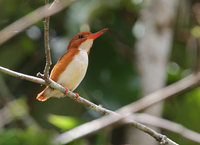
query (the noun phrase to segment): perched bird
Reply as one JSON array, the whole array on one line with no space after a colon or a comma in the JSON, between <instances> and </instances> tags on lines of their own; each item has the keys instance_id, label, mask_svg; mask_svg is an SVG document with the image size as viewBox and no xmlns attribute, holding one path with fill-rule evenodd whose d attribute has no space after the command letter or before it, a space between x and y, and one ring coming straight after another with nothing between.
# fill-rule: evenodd
<instances>
[{"instance_id":1,"label":"perched bird","mask_svg":"<svg viewBox=\"0 0 200 145\"><path fill-rule=\"evenodd\" d=\"M95 33L93 33L86 31L78 33L70 42L67 49L66 53L61 57L53 68L50 74L50 78L54 81L60 84L64 87L66 88L66 90L65 94L48 86L40 93L38 94L36 99L40 101L46 101L48 98L53 97L61 97L67 94L68 90L72 91L77 88L77 87L83 79L86 73L88 65L88 56L94 40L100 36L109 29L106 28L102 30ZM77 98L76 99L80 96L76 93Z\"/></svg>"}]
</instances>

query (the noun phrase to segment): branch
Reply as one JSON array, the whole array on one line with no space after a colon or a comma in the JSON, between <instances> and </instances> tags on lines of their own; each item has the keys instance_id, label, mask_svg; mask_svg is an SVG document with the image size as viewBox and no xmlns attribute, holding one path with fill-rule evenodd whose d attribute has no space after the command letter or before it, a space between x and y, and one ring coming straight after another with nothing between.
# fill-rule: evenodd
<instances>
[{"instance_id":1,"label":"branch","mask_svg":"<svg viewBox=\"0 0 200 145\"><path fill-rule=\"evenodd\" d=\"M27 80L35 83L45 85L45 81L43 79L28 75L13 71L9 69L5 68L1 66L0 67L0 72L2 72L12 76L15 77L19 78L23 80Z\"/></svg>"},{"instance_id":2,"label":"branch","mask_svg":"<svg viewBox=\"0 0 200 145\"><path fill-rule=\"evenodd\" d=\"M49 16L45 18L44 25L44 36L45 44L44 42L45 50L46 62L44 70L44 74L41 74L40 72L36 75L39 77L43 78L48 85L50 83L49 78L49 72L51 64L52 64L51 59L50 49L49 42L49 24L50 16ZM49 4L49 0L45 0L45 4L47 5ZM55 0L50 6L49 9L55 4Z\"/></svg>"},{"instance_id":3,"label":"branch","mask_svg":"<svg viewBox=\"0 0 200 145\"><path fill-rule=\"evenodd\" d=\"M182 92L190 88L198 85L200 80L200 73L196 73L198 74L193 74L179 81L157 91L151 94L146 96L139 100L123 107L121 109L117 110L117 113L122 114L121 116L115 116L111 115L105 116L79 126L56 137L55 141L63 143L68 143L76 139L83 137L92 133L103 129L109 126L112 126L116 124L120 123L124 121L127 122L126 118L127 118L134 112L140 111L149 107L174 95ZM83 132L82 130L86 129L84 128L88 129ZM79 134L76 133L79 132Z\"/></svg>"},{"instance_id":4,"label":"branch","mask_svg":"<svg viewBox=\"0 0 200 145\"><path fill-rule=\"evenodd\" d=\"M187 128L186 128L180 124L174 122L161 118L147 114L143 113L137 113L139 114L134 114L132 115L132 119L133 119L139 122L150 125L164 129L178 134L190 140L194 141L198 143L200 143L200 134L191 130Z\"/></svg>"},{"instance_id":5,"label":"branch","mask_svg":"<svg viewBox=\"0 0 200 145\"><path fill-rule=\"evenodd\" d=\"M200 74L195 74L197 75L192 75L180 81L162 89L139 100L118 110L119 113L126 114L131 111L133 112L138 111L147 107L148 107L173 95L181 92L193 86L198 84L200 79ZM114 115L116 119L112 119L113 115L108 115L110 116L103 117L99 119L93 121L88 124L92 124L94 121L101 122L107 122L102 124L102 126L97 126L95 125L93 130L88 130L87 134L84 134L84 136L93 132L101 129L116 123L118 123L122 120L128 116L122 116ZM37 83L45 85L46 84L44 80L32 76L21 74L2 67L0 67L0 71L6 73L15 77L17 77ZM115 114L114 112L101 107L96 105L81 97L76 101L88 107L90 107L94 110L103 114ZM50 86L53 88L60 90L61 92L65 92L65 88L51 80ZM73 99L77 96L72 92L70 91L67 95L70 99ZM65 137L65 141L67 139L66 135ZM111 122L108 120L112 120ZM107 118L110 117L112 118Z\"/></svg>"},{"instance_id":6,"label":"branch","mask_svg":"<svg viewBox=\"0 0 200 145\"><path fill-rule=\"evenodd\" d=\"M113 121L113 119L112 117L116 117L117 119L119 118L123 119L123 116L112 111L104 108L93 103L81 97L78 97L80 98L76 101L81 104L82 104L87 107L91 108L93 110L98 112L102 114L112 114L111 117L111 120L106 120L106 121L104 124L104 125L110 122L111 121ZM169 140L168 138L164 138L163 135L162 135L147 127L141 124L134 121L129 120L127 121L135 127L147 133L152 136L157 140L162 143L163 142L170 142L167 140ZM24 75L24 74L9 70L9 69L4 68L0 66L0 71L15 77L19 77L21 79L28 80L37 83L45 85L47 85L47 83L42 79L35 77L27 75ZM51 87L59 90L64 93L65 92L65 88L63 88L63 87L52 80L49 79L50 83L49 86L51 86ZM69 91L67 95L70 99L72 99L76 98L76 96L73 92ZM84 131L88 131L88 128L87 130Z\"/></svg>"},{"instance_id":7,"label":"branch","mask_svg":"<svg viewBox=\"0 0 200 145\"><path fill-rule=\"evenodd\" d=\"M131 116L125 115L108 115L110 116L106 116L106 118L103 117L99 119L95 120L92 121L79 126L66 132L61 134L54 139L54 142L62 144L66 144L71 142L75 140L96 132L100 130L109 126L110 127L117 126L115 125L122 124L129 124L138 129L148 134L153 137L161 144L167 144L178 145L178 144L168 138L164 135L161 134L146 126L131 119L128 117L132 117ZM102 125L103 127L102 129ZM102 119L103 118L105 119ZM124 119L125 118L127 119Z\"/></svg>"},{"instance_id":8,"label":"branch","mask_svg":"<svg viewBox=\"0 0 200 145\"><path fill-rule=\"evenodd\" d=\"M168 138L166 137L168 136L163 135L148 127L138 122L134 121L133 120L130 115L129 118L121 121L123 125L124 124L129 124L138 129L148 134L153 137L162 145L167 144L174 145L178 145L177 143Z\"/></svg>"},{"instance_id":9,"label":"branch","mask_svg":"<svg viewBox=\"0 0 200 145\"><path fill-rule=\"evenodd\" d=\"M118 112L122 113L122 114L130 112L137 112L147 108L153 105L169 98L177 94L179 94L190 88L199 86L200 80L200 72L198 73L192 74L186 77L181 80L159 90L152 93L146 96L141 98L141 99L130 104L125 106L118 110Z\"/></svg>"},{"instance_id":10,"label":"branch","mask_svg":"<svg viewBox=\"0 0 200 145\"><path fill-rule=\"evenodd\" d=\"M6 27L2 30L0 32L0 45L1 45L14 36L18 34L33 24L39 21L45 17L55 14L67 7L67 6L75 0L60 0L59 2L55 2L52 6L52 4L48 4L39 8L25 16L18 20ZM48 8L51 7L50 9Z\"/></svg>"},{"instance_id":11,"label":"branch","mask_svg":"<svg viewBox=\"0 0 200 145\"><path fill-rule=\"evenodd\" d=\"M45 18L44 26L44 30L45 44L45 49L46 59L46 63L44 71L44 77L45 81L49 80L46 78L49 78L49 72L51 64L52 64L51 59L50 49L49 42L49 22L50 16L49 16ZM46 5L49 4L49 0L45 0ZM53 6L51 5L49 9ZM55 2L51 3L54 4L54 3Z\"/></svg>"},{"instance_id":12,"label":"branch","mask_svg":"<svg viewBox=\"0 0 200 145\"><path fill-rule=\"evenodd\" d=\"M129 115L108 115L108 116L100 118L101 119L94 120L90 122L86 123L68 131L61 134L54 139L54 141L55 143L66 144L71 142L75 140L96 132L100 130L101 129L108 127L108 126L111 127L115 126L119 124L129 124L142 131L145 132L156 139L160 144L169 144L176 145L178 144L174 142L165 136L161 134L142 124L132 120L130 120ZM125 118L127 119L124 119Z\"/></svg>"},{"instance_id":13,"label":"branch","mask_svg":"<svg viewBox=\"0 0 200 145\"><path fill-rule=\"evenodd\" d=\"M27 80L35 83L44 85L48 85L53 88L58 90L64 93L66 92L66 89L64 87L50 79L49 78L50 84L47 84L43 79L36 77L24 74L17 72L11 70L0 66L0 72L2 72L12 76L15 77L25 80ZM89 101L85 99L80 96L78 100L75 102L77 102L84 105L85 106L90 108L95 111L100 113L101 114L105 115L106 114L117 114L114 112L104 108ZM76 94L75 94L71 91L69 89L69 92L67 94L68 97L73 100L76 98Z\"/></svg>"},{"instance_id":14,"label":"branch","mask_svg":"<svg viewBox=\"0 0 200 145\"><path fill-rule=\"evenodd\" d=\"M59 2L59 0L54 0L50 6L49 8L51 8L55 3Z\"/></svg>"}]
</instances>

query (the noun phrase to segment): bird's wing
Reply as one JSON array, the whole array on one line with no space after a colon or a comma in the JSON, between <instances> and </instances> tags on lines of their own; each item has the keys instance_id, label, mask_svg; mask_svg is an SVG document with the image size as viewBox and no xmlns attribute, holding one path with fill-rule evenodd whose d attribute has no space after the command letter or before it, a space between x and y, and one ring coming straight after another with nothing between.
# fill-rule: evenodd
<instances>
[{"instance_id":1,"label":"bird's wing","mask_svg":"<svg viewBox=\"0 0 200 145\"><path fill-rule=\"evenodd\" d=\"M75 55L79 53L80 50L77 48L72 48L74 49L70 49L61 57L53 68L50 75L50 78L56 82L57 82L59 77L61 73L65 71L66 68L73 59Z\"/></svg>"}]
</instances>

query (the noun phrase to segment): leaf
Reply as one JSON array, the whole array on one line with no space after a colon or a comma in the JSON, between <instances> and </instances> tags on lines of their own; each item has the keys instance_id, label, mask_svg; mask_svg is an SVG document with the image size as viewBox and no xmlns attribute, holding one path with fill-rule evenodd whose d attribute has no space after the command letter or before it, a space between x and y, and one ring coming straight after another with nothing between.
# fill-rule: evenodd
<instances>
[{"instance_id":1,"label":"leaf","mask_svg":"<svg viewBox=\"0 0 200 145\"><path fill-rule=\"evenodd\" d=\"M55 126L63 130L68 130L73 128L81 124L82 121L81 121L76 118L67 116L57 115L52 114L48 116L48 121Z\"/></svg>"}]
</instances>

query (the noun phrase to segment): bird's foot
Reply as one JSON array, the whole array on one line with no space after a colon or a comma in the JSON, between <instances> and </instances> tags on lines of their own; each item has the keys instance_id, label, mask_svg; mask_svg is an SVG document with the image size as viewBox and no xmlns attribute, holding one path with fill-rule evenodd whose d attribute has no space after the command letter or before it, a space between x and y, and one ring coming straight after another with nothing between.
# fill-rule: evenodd
<instances>
[{"instance_id":1,"label":"bird's foot","mask_svg":"<svg viewBox=\"0 0 200 145\"><path fill-rule=\"evenodd\" d=\"M75 100L76 102L79 98L79 94L78 93L74 93L76 96ZM63 86L66 90L65 93L66 96L69 91L69 89L68 88Z\"/></svg>"},{"instance_id":2,"label":"bird's foot","mask_svg":"<svg viewBox=\"0 0 200 145\"><path fill-rule=\"evenodd\" d=\"M70 90L66 87L63 87L66 89L65 94L66 96L67 94L69 91Z\"/></svg>"},{"instance_id":3,"label":"bird's foot","mask_svg":"<svg viewBox=\"0 0 200 145\"><path fill-rule=\"evenodd\" d=\"M78 93L74 93L76 96L75 100L76 102L79 98L79 94Z\"/></svg>"}]
</instances>

